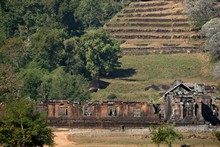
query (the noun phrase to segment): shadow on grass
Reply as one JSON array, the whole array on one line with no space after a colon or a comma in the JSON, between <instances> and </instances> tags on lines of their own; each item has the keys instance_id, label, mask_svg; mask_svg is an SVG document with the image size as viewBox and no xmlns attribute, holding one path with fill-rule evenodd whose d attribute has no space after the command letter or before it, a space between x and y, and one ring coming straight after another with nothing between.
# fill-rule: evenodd
<instances>
[{"instance_id":1,"label":"shadow on grass","mask_svg":"<svg viewBox=\"0 0 220 147\"><path fill-rule=\"evenodd\" d=\"M117 69L113 71L113 72L109 74L107 78L124 78L129 77L135 74L136 72L136 70L132 68L127 68L129 69Z\"/></svg>"},{"instance_id":2,"label":"shadow on grass","mask_svg":"<svg viewBox=\"0 0 220 147\"><path fill-rule=\"evenodd\" d=\"M123 80L129 82L135 82L140 80L132 79L123 78L120 80Z\"/></svg>"}]
</instances>

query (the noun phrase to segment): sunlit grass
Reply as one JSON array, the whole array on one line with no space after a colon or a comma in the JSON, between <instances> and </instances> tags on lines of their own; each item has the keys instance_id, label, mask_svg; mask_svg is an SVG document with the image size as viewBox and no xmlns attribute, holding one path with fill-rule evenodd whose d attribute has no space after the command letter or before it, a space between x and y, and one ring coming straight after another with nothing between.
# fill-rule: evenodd
<instances>
[{"instance_id":1,"label":"sunlit grass","mask_svg":"<svg viewBox=\"0 0 220 147\"><path fill-rule=\"evenodd\" d=\"M147 135L137 136L129 136L125 135L117 136L104 136L100 137L94 136L86 136L80 137L74 136L70 136L69 139L74 141L75 142L79 145L90 146L131 146L150 147L157 147L157 145L153 143L151 139L149 134L145 134ZM184 144L186 144L197 147L203 147L201 146L208 147L218 147L219 145L219 143L217 139L209 132L207 133L197 133L198 136L200 136L200 138L187 138L190 134L192 135L193 133L183 133L184 138L180 140L176 140L173 144L174 147L179 147ZM159 145L162 147L166 147L167 145L163 143L163 144Z\"/></svg>"},{"instance_id":2,"label":"sunlit grass","mask_svg":"<svg viewBox=\"0 0 220 147\"><path fill-rule=\"evenodd\" d=\"M146 87L153 84L157 85L160 84L164 84L168 85L175 80L178 79L188 82L194 83L195 82L199 83L216 84L212 77L212 65L209 61L208 57L204 54L173 54L169 55L153 55L131 56L123 56L120 61L121 61L122 65L121 69L115 72L108 78L100 79L111 83L106 89L99 90L97 93L91 93L92 100L107 100L106 96L113 93L117 95L117 100L132 101L151 101L158 102L160 97L159 92L154 90L146 91L145 90Z\"/></svg>"}]
</instances>

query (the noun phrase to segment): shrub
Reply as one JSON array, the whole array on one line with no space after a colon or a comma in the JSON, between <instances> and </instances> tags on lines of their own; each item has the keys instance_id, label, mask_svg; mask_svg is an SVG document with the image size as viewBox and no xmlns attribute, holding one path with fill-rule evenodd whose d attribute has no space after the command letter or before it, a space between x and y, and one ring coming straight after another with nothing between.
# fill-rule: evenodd
<instances>
[{"instance_id":1,"label":"shrub","mask_svg":"<svg viewBox=\"0 0 220 147\"><path fill-rule=\"evenodd\" d=\"M220 40L219 42L220 38L220 32L217 33L211 37L209 41L208 42L207 47L206 45L207 50L209 50L211 54L213 62L214 61L219 61L220 59Z\"/></svg>"},{"instance_id":2,"label":"shrub","mask_svg":"<svg viewBox=\"0 0 220 147\"><path fill-rule=\"evenodd\" d=\"M220 140L220 131L216 131L215 133L214 131L214 135L218 140L219 142Z\"/></svg>"},{"instance_id":3,"label":"shrub","mask_svg":"<svg viewBox=\"0 0 220 147\"><path fill-rule=\"evenodd\" d=\"M162 142L166 143L169 147L171 147L173 142L178 139L182 138L182 134L180 134L174 131L174 126L172 125L168 126L166 126L152 127L150 128L151 136L152 141L158 145L158 147L159 147L159 146Z\"/></svg>"},{"instance_id":4,"label":"shrub","mask_svg":"<svg viewBox=\"0 0 220 147\"><path fill-rule=\"evenodd\" d=\"M220 63L219 62L215 64L214 71L213 71L213 75L215 79L216 79L220 77ZM220 89L217 89L220 90ZM220 85L219 86L220 86ZM220 88L220 87L219 88Z\"/></svg>"},{"instance_id":5,"label":"shrub","mask_svg":"<svg viewBox=\"0 0 220 147\"><path fill-rule=\"evenodd\" d=\"M219 27L220 29L220 18L215 18L213 19L212 19L203 25L201 29L201 33L207 37L209 39L214 35L219 32L220 32Z\"/></svg>"}]
</instances>

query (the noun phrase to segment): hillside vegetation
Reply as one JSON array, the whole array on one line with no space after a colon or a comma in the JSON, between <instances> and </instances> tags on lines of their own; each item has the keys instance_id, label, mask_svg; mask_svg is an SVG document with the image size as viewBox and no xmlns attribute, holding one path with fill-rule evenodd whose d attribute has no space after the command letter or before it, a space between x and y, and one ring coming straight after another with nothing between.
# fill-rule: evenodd
<instances>
[{"instance_id":1,"label":"hillside vegetation","mask_svg":"<svg viewBox=\"0 0 220 147\"><path fill-rule=\"evenodd\" d=\"M219 81L213 78L213 62L209 62L214 58L203 51L212 50L219 50L217 36L212 42L212 46L208 48L205 47L205 39L207 33L200 34L198 30L202 25L213 18L219 17L219 9L217 1L213 0L213 1L197 0L199 1L192 2L186 1L185 6L183 2L177 1L151 1L133 2L126 8L113 18L104 26L104 30L110 33L112 36L122 40L123 44L121 45L123 52L122 63L122 67L116 71L108 78L101 79L111 84L106 89L102 89L97 93L92 93L92 100L107 100L106 96L113 93L117 96L117 100L134 101L150 101L159 102L159 99L165 90L159 91L152 89L145 91L146 87L157 85L161 90L161 85L170 85L175 79L191 83L204 83L214 85ZM203 29L203 32L211 32L210 30L216 30L213 34L217 32L218 28L216 25L218 21L216 20ZM219 76L220 66L217 66L215 75ZM200 25L200 27L195 27L195 23ZM216 57L220 53L215 52L214 51ZM185 53L183 54L172 54L174 53ZM160 55L168 53L170 55ZM205 28L211 28L208 30Z\"/></svg>"},{"instance_id":2,"label":"hillside vegetation","mask_svg":"<svg viewBox=\"0 0 220 147\"><path fill-rule=\"evenodd\" d=\"M160 97L159 92L152 89L145 91L145 88L153 84L157 85L162 84L168 85L176 79L180 79L186 82L194 82L212 84L216 84L212 76L212 66L207 55L197 53L199 54L182 54L160 55L153 55L131 56L124 56L121 58L122 66L118 71L115 71L112 75L107 78L100 79L110 83L106 89L101 89L96 93L92 93L92 100L107 100L106 96L113 93L117 95L117 100L146 101L153 101L157 102Z\"/></svg>"}]
</instances>

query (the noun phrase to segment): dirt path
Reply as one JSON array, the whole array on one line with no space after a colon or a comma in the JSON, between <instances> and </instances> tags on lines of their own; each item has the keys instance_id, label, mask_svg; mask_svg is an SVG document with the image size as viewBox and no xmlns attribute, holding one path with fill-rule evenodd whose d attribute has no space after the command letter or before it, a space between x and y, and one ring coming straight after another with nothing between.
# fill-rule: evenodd
<instances>
[{"instance_id":1,"label":"dirt path","mask_svg":"<svg viewBox=\"0 0 220 147\"><path fill-rule=\"evenodd\" d=\"M59 132L54 132L55 138L54 137L55 143L55 147L71 147L76 146L76 143L72 141L71 142L68 138L69 132L63 131Z\"/></svg>"}]
</instances>

